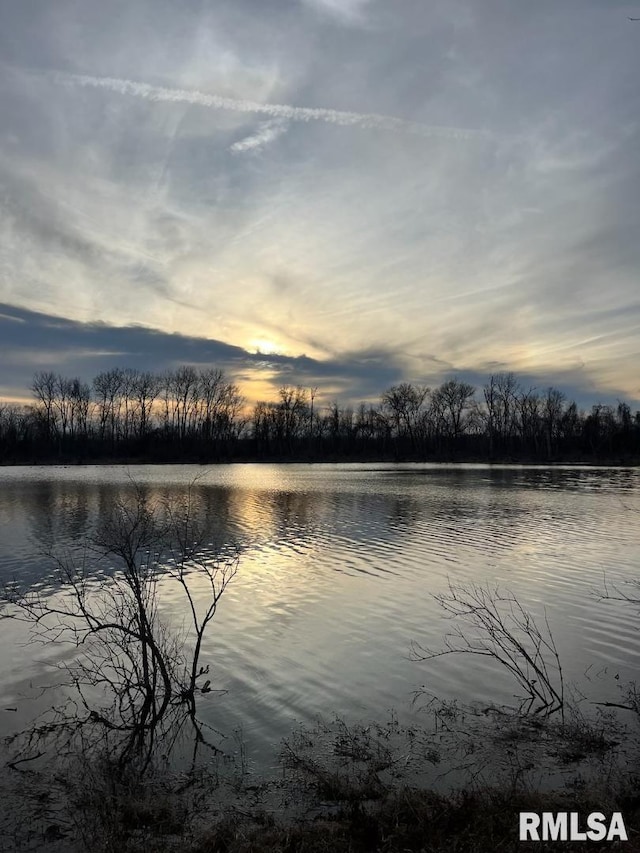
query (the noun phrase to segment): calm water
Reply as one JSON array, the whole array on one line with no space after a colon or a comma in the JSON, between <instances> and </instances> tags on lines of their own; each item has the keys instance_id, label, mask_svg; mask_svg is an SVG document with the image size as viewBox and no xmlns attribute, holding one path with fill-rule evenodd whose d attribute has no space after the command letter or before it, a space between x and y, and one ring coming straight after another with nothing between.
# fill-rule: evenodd
<instances>
[{"instance_id":1,"label":"calm water","mask_svg":"<svg viewBox=\"0 0 640 853\"><path fill-rule=\"evenodd\" d=\"M487 659L453 656L425 665L408 659L411 641L438 647L451 626L432 597L452 581L498 582L514 591L526 609L548 617L568 678L594 698L617 699L616 686L635 677L640 659L639 615L631 606L597 601L605 576L609 585L640 576L640 472L635 470L369 464L365 465L233 465L205 469L193 466L10 468L0 470L0 577L47 589L51 565L45 554L84 541L115 498L131 491L131 478L163 497L179 496L197 476L194 491L206 516L210 540L219 546L240 548L240 568L207 635L202 661L211 663L213 685L228 692L206 696L206 719L226 733L240 726L252 756L266 756L295 723L338 712L347 719L384 718L391 708L408 717L419 713L411 703L413 691L422 686L441 697L486 701L510 701L514 686ZM3 706L18 707L18 713L1 713L0 725L5 732L51 702L51 696L34 698L40 685L55 682L54 664L66 654L65 648L24 646L25 632L7 620L0 622L0 680ZM180 599L167 588L162 606L179 620Z\"/></svg>"}]
</instances>

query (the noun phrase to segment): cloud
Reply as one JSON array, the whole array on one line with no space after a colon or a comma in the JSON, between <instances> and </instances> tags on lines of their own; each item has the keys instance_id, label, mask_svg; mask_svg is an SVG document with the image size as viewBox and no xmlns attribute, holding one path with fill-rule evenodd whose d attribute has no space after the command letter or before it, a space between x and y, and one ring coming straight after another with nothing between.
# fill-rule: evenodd
<instances>
[{"instance_id":1,"label":"cloud","mask_svg":"<svg viewBox=\"0 0 640 853\"><path fill-rule=\"evenodd\" d=\"M231 145L229 150L235 153L256 152L275 140L287 131L289 125L287 120L280 119L276 119L261 124L255 133L240 140Z\"/></svg>"},{"instance_id":2,"label":"cloud","mask_svg":"<svg viewBox=\"0 0 640 853\"><path fill-rule=\"evenodd\" d=\"M8 23L0 34L0 225L0 301L85 322L101 318L116 337L110 351L106 334L94 349L137 366L137 356L166 365L163 349L149 357L150 335L123 342L121 329L143 322L176 358L190 358L186 339L237 344L239 356L193 344L198 358L220 358L234 370L272 382L326 376L314 383L359 397L367 383L375 394L396 376L431 383L463 366L483 372L493 363L552 382L564 369L608 392L636 396L638 384L638 143L637 29L597 0L517 4L506 14L505 0L403 0L402 4L352 0L225 0L176 4L117 0L118 10L96 0L54 3L7 4ZM93 343L67 351L57 347L21 349L25 359L55 357L65 371L91 371L111 357L91 355ZM259 339L283 355L259 362L246 354ZM472 128L490 127L494 136L459 141Z\"/></svg>"},{"instance_id":3,"label":"cloud","mask_svg":"<svg viewBox=\"0 0 640 853\"><path fill-rule=\"evenodd\" d=\"M27 395L35 372L46 370L89 381L100 372L118 366L150 371L158 374L184 364L223 369L231 379L238 382L248 399L276 399L278 386L285 384L318 387L319 399L328 402L335 399L344 404L354 404L362 400L377 401L384 390L397 383L408 380L433 387L455 375L481 389L490 374L513 369L509 362L487 363L480 369L439 359L431 355L422 359L417 371L410 369L404 355L392 346L374 346L335 353L332 357L322 360L303 355L260 354L214 339L165 332L140 326L115 326L102 323L84 323L0 303L0 338L3 342L3 359L0 363L0 399ZM534 386L543 390L550 385L558 387L571 399L586 407L597 401L612 403L629 395L612 388L604 395L582 365L569 370L558 370L544 375L524 370L515 373L524 388Z\"/></svg>"},{"instance_id":4,"label":"cloud","mask_svg":"<svg viewBox=\"0 0 640 853\"><path fill-rule=\"evenodd\" d=\"M243 383L243 391L251 399L256 398L251 383L257 383L263 396L265 381L274 389L281 384L319 385L323 391L344 399L377 397L384 388L402 379L402 367L399 359L390 351L382 349L355 351L323 361L304 355L296 356L256 353L218 340L166 332L140 326L115 326L97 322L85 323L0 303L0 338L3 342L3 359L0 365L0 399L21 388L26 395L35 372L49 370L88 381L101 371L120 366L161 373L182 364L217 367L225 370L229 376Z\"/></svg>"},{"instance_id":5,"label":"cloud","mask_svg":"<svg viewBox=\"0 0 640 853\"><path fill-rule=\"evenodd\" d=\"M125 79L55 72L51 79L62 85L98 88L155 102L187 103L214 109L266 115L298 122L317 122L368 129L374 129L398 133L458 140L486 139L492 136L487 130L444 126L435 126L375 113L360 113L333 109L302 107L282 104L262 103L250 100L225 97L193 90L167 88Z\"/></svg>"},{"instance_id":6,"label":"cloud","mask_svg":"<svg viewBox=\"0 0 640 853\"><path fill-rule=\"evenodd\" d=\"M370 4L370 0L302 0L304 5L315 8L332 16L344 22L350 23L362 21L365 7Z\"/></svg>"}]
</instances>

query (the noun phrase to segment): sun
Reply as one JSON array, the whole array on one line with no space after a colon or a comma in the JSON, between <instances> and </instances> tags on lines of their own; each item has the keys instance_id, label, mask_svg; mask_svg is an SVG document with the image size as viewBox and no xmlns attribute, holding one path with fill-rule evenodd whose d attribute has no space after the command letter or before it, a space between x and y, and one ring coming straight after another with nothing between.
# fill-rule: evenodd
<instances>
[{"instance_id":1,"label":"sun","mask_svg":"<svg viewBox=\"0 0 640 853\"><path fill-rule=\"evenodd\" d=\"M257 353L266 355L282 353L283 351L282 346L270 339L266 338L254 338L249 341L249 346Z\"/></svg>"}]
</instances>

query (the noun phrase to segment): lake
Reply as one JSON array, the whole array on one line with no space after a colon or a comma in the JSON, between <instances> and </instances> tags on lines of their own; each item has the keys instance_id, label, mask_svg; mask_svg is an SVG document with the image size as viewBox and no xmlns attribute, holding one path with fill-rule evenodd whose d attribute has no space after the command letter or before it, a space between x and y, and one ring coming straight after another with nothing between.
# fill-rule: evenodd
<instances>
[{"instance_id":1,"label":"lake","mask_svg":"<svg viewBox=\"0 0 640 853\"><path fill-rule=\"evenodd\" d=\"M206 720L226 735L240 728L251 758L258 762L275 760L278 744L297 722L311 723L317 715L339 714L347 720L386 719L392 708L402 718L417 720L422 712L412 696L422 686L432 695L481 702L513 702L514 684L490 659L457 655L422 664L409 659L412 641L438 648L453 627L434 598L450 581L498 584L512 591L533 615L548 618L567 679L594 699L619 700L618 685L636 677L640 658L639 613L631 605L597 599L604 589L640 577L640 471L621 468L400 464L278 465L238 464L212 467L180 466L21 467L0 469L0 577L50 593L50 550L62 553L87 539L116 499L132 491L132 480L163 499L184 495L190 484L206 519L207 539L218 548L240 550L239 572L224 594L205 640L201 662L210 664L212 687L227 692L206 694L200 706ZM55 663L68 654L65 648L24 645L25 631L10 620L0 621L0 676L3 689L2 705L19 709L0 718L4 734L52 702L51 694L38 695L41 685L56 683ZM181 601L169 587L161 589L163 611L179 622Z\"/></svg>"}]
</instances>

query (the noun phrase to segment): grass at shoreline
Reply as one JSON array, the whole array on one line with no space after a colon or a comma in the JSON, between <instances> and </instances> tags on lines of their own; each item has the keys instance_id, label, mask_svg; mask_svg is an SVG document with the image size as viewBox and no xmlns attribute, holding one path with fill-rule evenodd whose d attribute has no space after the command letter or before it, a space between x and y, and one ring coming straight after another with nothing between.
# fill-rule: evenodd
<instances>
[{"instance_id":1,"label":"grass at shoreline","mask_svg":"<svg viewBox=\"0 0 640 853\"><path fill-rule=\"evenodd\" d=\"M134 767L124 769L107 756L98 759L80 755L61 774L59 766L39 777L35 772L16 774L23 788L23 830L45 798L54 807L41 813L38 829L31 832L27 844L6 849L47 851L51 853L337 853L478 853L602 849L602 842L519 842L519 812L578 812L582 829L589 813L622 814L629 842L605 842L605 850L640 851L640 753L635 726L619 726L611 716L539 722L518 714L473 714L468 706L447 707L436 730L404 727L395 717L385 723L348 725L339 718L295 731L282 745L280 778L269 781L252 773L246 762L222 764L194 776L157 768L138 773ZM448 775L462 766L464 775Z\"/></svg>"},{"instance_id":2,"label":"grass at shoreline","mask_svg":"<svg viewBox=\"0 0 640 853\"><path fill-rule=\"evenodd\" d=\"M609 803L605 809L601 800L582 794L529 792L516 794L499 790L464 790L446 796L428 790L401 789L367 809L346 810L335 816L287 826L265 819L227 819L211 830L210 835L190 849L195 853L360 853L487 853L531 849L531 842L519 842L519 811L577 812L582 816L601 810L609 817L612 811L622 811L629 839L628 843L613 841L606 844L606 849L640 850L640 797L629 794ZM540 841L533 846L535 851L582 850L602 849L602 842L587 841L578 842Z\"/></svg>"}]
</instances>

